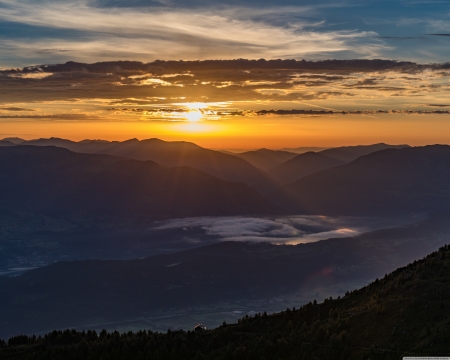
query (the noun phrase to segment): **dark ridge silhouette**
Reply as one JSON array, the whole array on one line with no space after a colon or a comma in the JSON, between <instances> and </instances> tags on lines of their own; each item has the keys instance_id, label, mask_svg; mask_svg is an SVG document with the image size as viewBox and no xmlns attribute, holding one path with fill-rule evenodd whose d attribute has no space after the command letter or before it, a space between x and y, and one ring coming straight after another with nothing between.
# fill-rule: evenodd
<instances>
[{"instance_id":1,"label":"dark ridge silhouette","mask_svg":"<svg viewBox=\"0 0 450 360\"><path fill-rule=\"evenodd\" d=\"M285 151L294 153L299 154L301 154L312 151L315 152L319 152L330 148L328 147L300 147L296 148L283 148L278 150L283 151Z\"/></svg>"},{"instance_id":2,"label":"dark ridge silhouette","mask_svg":"<svg viewBox=\"0 0 450 360\"><path fill-rule=\"evenodd\" d=\"M66 149L56 147L20 146L0 147L0 184L1 210L36 212L80 213L98 216L109 215L135 219L139 217L146 219L208 215L222 215L277 212L276 208L254 190L245 184L228 182L214 177L199 170L187 167L163 167L151 161L142 161L125 159L108 155L74 153Z\"/></svg>"},{"instance_id":3,"label":"dark ridge silhouette","mask_svg":"<svg viewBox=\"0 0 450 360\"><path fill-rule=\"evenodd\" d=\"M381 143L377 144L369 145L347 146L349 147L340 147L328 149L321 151L321 154L331 157L335 158L344 162L350 162L356 159L361 156L367 155L374 152L387 149L394 148L399 149L409 147L409 145L392 145Z\"/></svg>"},{"instance_id":4,"label":"dark ridge silhouette","mask_svg":"<svg viewBox=\"0 0 450 360\"><path fill-rule=\"evenodd\" d=\"M62 262L30 271L16 277L0 277L0 286L2 293L0 300L0 338L22 333L30 333L55 328L65 328L90 324L94 318L107 322L138 318L173 308L186 308L221 303L225 301L249 301L262 298L271 299L291 293L341 283L373 279L424 255L447 242L450 229L449 213L435 215L428 220L417 224L372 232L352 238L335 239L293 246L262 243L226 242L171 254L149 257L144 259L123 261L113 260L107 261L93 260Z\"/></svg>"},{"instance_id":5,"label":"dark ridge silhouette","mask_svg":"<svg viewBox=\"0 0 450 360\"><path fill-rule=\"evenodd\" d=\"M5 140L0 140L0 146L15 146L15 144L9 141Z\"/></svg>"},{"instance_id":6,"label":"dark ridge silhouette","mask_svg":"<svg viewBox=\"0 0 450 360\"><path fill-rule=\"evenodd\" d=\"M271 315L258 313L252 316L246 315L233 324L225 324L211 331L194 325L187 331L168 331L164 334L145 331L123 333L100 331L78 332L74 330L54 331L42 337L18 335L0 344L0 356L6 360L17 359L26 357L53 360L65 358L76 359L96 358L131 359L151 358L160 359L263 359L363 359L384 360L414 357L447 356L450 351L450 343L447 336L450 311L450 278L447 270L450 265L450 246L445 245L426 257L394 271L360 289L349 291L343 297L320 299Z\"/></svg>"},{"instance_id":7,"label":"dark ridge silhouette","mask_svg":"<svg viewBox=\"0 0 450 360\"><path fill-rule=\"evenodd\" d=\"M427 212L444 209L450 209L450 146L444 145L434 145L422 147L382 150L359 158L348 164L321 171L291 183L268 195L268 199L281 207L286 211L294 213L332 215L389 215L401 213L410 213Z\"/></svg>"},{"instance_id":8,"label":"dark ridge silhouette","mask_svg":"<svg viewBox=\"0 0 450 360\"><path fill-rule=\"evenodd\" d=\"M235 155L245 160L256 167L266 171L296 156L296 154L290 152L277 150L273 150L262 148L262 149L240 153Z\"/></svg>"},{"instance_id":9,"label":"dark ridge silhouette","mask_svg":"<svg viewBox=\"0 0 450 360\"><path fill-rule=\"evenodd\" d=\"M321 154L323 153L307 152L306 153L298 155L291 159L269 170L268 173L276 180L283 185L287 184L316 172L327 169L344 164L346 162Z\"/></svg>"},{"instance_id":10,"label":"dark ridge silhouette","mask_svg":"<svg viewBox=\"0 0 450 360\"><path fill-rule=\"evenodd\" d=\"M2 141L7 141L17 145L25 141L26 140L16 137L10 137L2 139Z\"/></svg>"},{"instance_id":11,"label":"dark ridge silhouette","mask_svg":"<svg viewBox=\"0 0 450 360\"><path fill-rule=\"evenodd\" d=\"M50 145L63 147L76 152L89 153L106 154L142 160L151 160L156 162L161 165L173 167L180 166L187 166L199 169L209 174L221 179L234 182L243 182L251 186L261 193L264 194L274 190L276 186L275 182L266 174L243 159L235 156L216 151L203 148L193 143L180 141L172 142L168 142L157 139L149 139L140 141L136 138L121 142L114 141L110 142L95 140L87 140L79 142L74 142L69 140L54 138L49 139L40 139L28 141L23 144L30 145Z\"/></svg>"}]
</instances>

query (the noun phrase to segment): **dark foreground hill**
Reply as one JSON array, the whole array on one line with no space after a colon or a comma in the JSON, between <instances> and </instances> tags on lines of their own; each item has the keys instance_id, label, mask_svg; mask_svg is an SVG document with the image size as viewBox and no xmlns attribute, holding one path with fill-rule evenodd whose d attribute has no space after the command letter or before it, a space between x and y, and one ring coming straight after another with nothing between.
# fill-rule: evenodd
<instances>
[{"instance_id":1,"label":"dark foreground hill","mask_svg":"<svg viewBox=\"0 0 450 360\"><path fill-rule=\"evenodd\" d=\"M343 298L334 299L328 298L322 303L312 303L269 316L265 313L241 318L237 324L223 325L217 329L182 332L169 332L165 334L142 331L136 333L78 332L74 330L55 331L42 338L19 336L10 339L8 343L0 343L0 355L4 360L21 359L168 359L313 359L357 359L390 360L401 359L405 356L447 356L450 352L450 248L447 244L425 258L398 269L361 289L347 292Z\"/></svg>"},{"instance_id":2,"label":"dark foreground hill","mask_svg":"<svg viewBox=\"0 0 450 360\"><path fill-rule=\"evenodd\" d=\"M82 154L72 152L66 149L54 147L20 146L0 147L0 211L20 211L36 213L79 214L98 217L113 216L131 219L150 219L207 215L223 215L274 212L276 208L249 186L242 183L234 183L218 179L199 170L187 167L170 168L161 166L151 161L138 161L106 155Z\"/></svg>"},{"instance_id":3,"label":"dark foreground hill","mask_svg":"<svg viewBox=\"0 0 450 360\"><path fill-rule=\"evenodd\" d=\"M143 140L133 139L121 142L117 141L87 140L76 142L64 139L51 138L25 141L20 145L51 146L63 147L75 152L95 154L106 154L140 160L150 160L164 166L174 167L185 166L195 168L221 179L234 182L243 182L251 186L261 193L266 193L275 189L276 185L265 172L255 167L243 159L235 156L201 147L193 143L181 141L168 142L156 138Z\"/></svg>"},{"instance_id":4,"label":"dark foreground hill","mask_svg":"<svg viewBox=\"0 0 450 360\"><path fill-rule=\"evenodd\" d=\"M268 173L282 185L288 184L302 178L322 170L324 170L344 164L346 162L321 154L323 153L307 152L306 153L298 155L277 166L270 169Z\"/></svg>"},{"instance_id":5,"label":"dark foreground hill","mask_svg":"<svg viewBox=\"0 0 450 360\"><path fill-rule=\"evenodd\" d=\"M328 215L386 215L402 213L426 212L445 209L450 209L450 146L442 145L382 150L359 158L348 164L321 171L289 184L267 196L267 198L287 211L293 213Z\"/></svg>"},{"instance_id":6,"label":"dark foreground hill","mask_svg":"<svg viewBox=\"0 0 450 360\"><path fill-rule=\"evenodd\" d=\"M148 317L163 313L188 312L191 307L203 307L228 301L239 301L243 303L261 299L272 299L299 291L310 291L338 284L347 284L374 279L428 253L447 242L450 231L450 214L437 214L425 221L417 224L372 232L352 238L335 239L293 246L261 243L226 242L176 253L126 261L111 260L107 261L94 260L62 262L30 271L16 277L0 277L0 338L20 333L31 333L71 327Z\"/></svg>"}]
</instances>

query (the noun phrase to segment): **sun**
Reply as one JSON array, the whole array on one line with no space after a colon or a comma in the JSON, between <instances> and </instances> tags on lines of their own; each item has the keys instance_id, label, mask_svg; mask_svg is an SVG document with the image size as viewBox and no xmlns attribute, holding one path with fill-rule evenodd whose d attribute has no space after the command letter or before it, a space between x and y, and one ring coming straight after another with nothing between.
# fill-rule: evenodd
<instances>
[{"instance_id":1,"label":"sun","mask_svg":"<svg viewBox=\"0 0 450 360\"><path fill-rule=\"evenodd\" d=\"M197 109L197 110L190 111L185 113L184 115L187 120L193 122L199 121L202 117L203 116L202 112Z\"/></svg>"}]
</instances>

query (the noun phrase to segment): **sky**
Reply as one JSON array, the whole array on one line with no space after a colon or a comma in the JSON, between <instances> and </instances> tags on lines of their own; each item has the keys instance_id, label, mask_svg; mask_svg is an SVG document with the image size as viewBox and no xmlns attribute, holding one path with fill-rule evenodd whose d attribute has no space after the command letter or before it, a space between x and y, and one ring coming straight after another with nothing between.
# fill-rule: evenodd
<instances>
[{"instance_id":1,"label":"sky","mask_svg":"<svg viewBox=\"0 0 450 360\"><path fill-rule=\"evenodd\" d=\"M156 137L166 140L187 140L209 148L240 148L244 149L351 145L383 142L422 145L432 143L450 143L450 95L450 0L290 1L198 1L154 0L108 1L0 0L0 137L19 137L27 139L52 136L79 140L90 138L113 140ZM373 60L368 62L351 62L350 59ZM266 60L256 61L232 61L235 59Z\"/></svg>"}]
</instances>

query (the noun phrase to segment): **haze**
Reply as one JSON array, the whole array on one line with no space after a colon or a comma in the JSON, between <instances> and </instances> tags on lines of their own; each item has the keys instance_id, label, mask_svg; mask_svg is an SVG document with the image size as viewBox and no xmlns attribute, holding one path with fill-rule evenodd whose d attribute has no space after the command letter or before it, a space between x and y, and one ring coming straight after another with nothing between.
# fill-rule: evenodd
<instances>
[{"instance_id":1,"label":"haze","mask_svg":"<svg viewBox=\"0 0 450 360\"><path fill-rule=\"evenodd\" d=\"M205 0L0 0L0 359L218 359L398 359L412 355L424 357L450 354L449 328L450 186L450 1L438 0L271 0L265 1Z\"/></svg>"}]
</instances>

